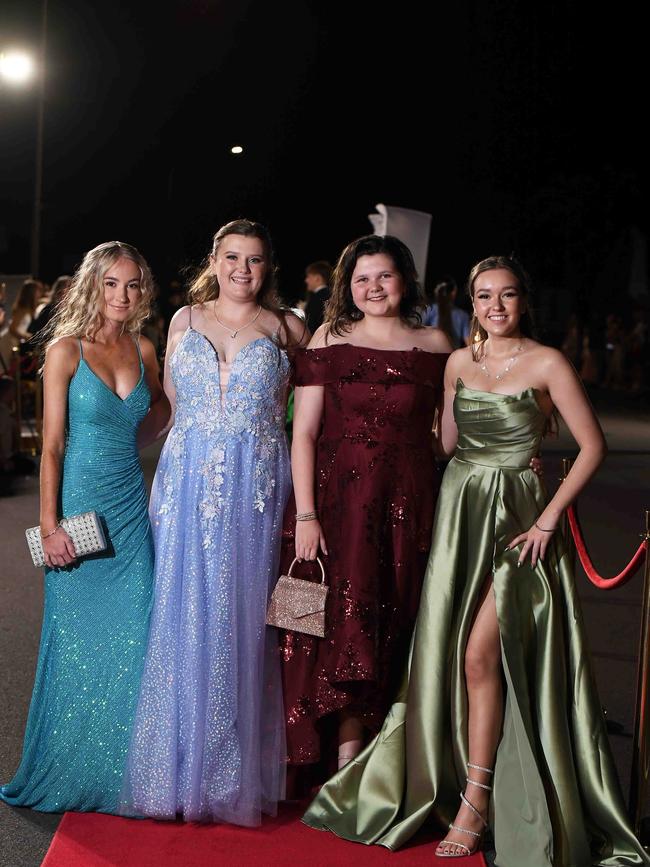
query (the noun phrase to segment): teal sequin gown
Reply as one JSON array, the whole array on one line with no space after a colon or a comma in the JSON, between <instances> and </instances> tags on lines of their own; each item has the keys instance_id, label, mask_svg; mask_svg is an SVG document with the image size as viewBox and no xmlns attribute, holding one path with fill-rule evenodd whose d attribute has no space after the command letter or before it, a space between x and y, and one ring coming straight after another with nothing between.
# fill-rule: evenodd
<instances>
[{"instance_id":1,"label":"teal sequin gown","mask_svg":"<svg viewBox=\"0 0 650 867\"><path fill-rule=\"evenodd\" d=\"M0 788L0 797L10 805L31 807L44 812L81 811L115 812L123 775L145 653L152 591L153 547L147 508L147 497L136 445L136 432L149 407L150 396L140 358L140 380L123 401L96 376L82 357L69 386L67 439L62 478L62 513L67 516L94 509L103 521L109 541L109 551L82 559L73 568L45 570L45 604L40 649L21 762L12 782Z\"/></svg>"}]
</instances>

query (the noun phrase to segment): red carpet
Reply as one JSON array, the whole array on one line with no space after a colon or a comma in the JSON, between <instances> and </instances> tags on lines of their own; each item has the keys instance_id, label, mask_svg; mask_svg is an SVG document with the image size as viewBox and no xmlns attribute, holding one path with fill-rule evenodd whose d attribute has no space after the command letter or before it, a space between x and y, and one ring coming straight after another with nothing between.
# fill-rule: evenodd
<instances>
[{"instance_id":1,"label":"red carpet","mask_svg":"<svg viewBox=\"0 0 650 867\"><path fill-rule=\"evenodd\" d=\"M230 825L201 825L126 819L92 813L65 813L41 867L241 867L284 867L306 865L310 867L378 867L389 866L427 867L452 863L458 867L486 867L482 855L451 861L435 859L431 836L420 835L414 845L393 853L382 847L360 845L341 840L334 835L309 829L299 821L304 807L285 806L276 819L266 819L261 828L247 829Z\"/></svg>"}]
</instances>

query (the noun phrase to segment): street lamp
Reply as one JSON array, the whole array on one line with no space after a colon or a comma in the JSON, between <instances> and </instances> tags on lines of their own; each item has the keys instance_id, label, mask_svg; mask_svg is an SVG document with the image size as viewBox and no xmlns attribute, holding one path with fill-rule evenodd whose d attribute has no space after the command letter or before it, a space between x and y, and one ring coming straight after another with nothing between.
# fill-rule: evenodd
<instances>
[{"instance_id":1,"label":"street lamp","mask_svg":"<svg viewBox=\"0 0 650 867\"><path fill-rule=\"evenodd\" d=\"M0 76L8 85L22 85L27 83L34 77L34 62L32 57L25 52L18 50L13 50L5 53L0 53Z\"/></svg>"}]
</instances>

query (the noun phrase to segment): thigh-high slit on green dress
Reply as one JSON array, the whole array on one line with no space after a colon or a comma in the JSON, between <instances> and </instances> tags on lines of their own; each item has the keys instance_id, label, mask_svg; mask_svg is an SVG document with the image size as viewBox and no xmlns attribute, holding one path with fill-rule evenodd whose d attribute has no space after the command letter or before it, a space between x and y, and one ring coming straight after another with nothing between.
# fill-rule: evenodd
<instances>
[{"instance_id":1,"label":"thigh-high slit on green dress","mask_svg":"<svg viewBox=\"0 0 650 867\"><path fill-rule=\"evenodd\" d=\"M469 389L459 379L454 407L459 436L457 450L445 473L438 502L432 545L406 678L380 732L367 748L323 787L303 818L308 825L359 842L398 849L430 818L444 827L456 816L466 775L468 706L464 674L464 655L473 617L486 577L493 574L506 691L503 730L496 757L490 820L499 867L623 867L650 864L627 819L595 685L573 576L560 535L555 535L543 562L517 568L518 551L504 549L515 536L529 528L547 505L543 485L529 467L546 425L532 387L516 395L501 395Z\"/></svg>"}]
</instances>

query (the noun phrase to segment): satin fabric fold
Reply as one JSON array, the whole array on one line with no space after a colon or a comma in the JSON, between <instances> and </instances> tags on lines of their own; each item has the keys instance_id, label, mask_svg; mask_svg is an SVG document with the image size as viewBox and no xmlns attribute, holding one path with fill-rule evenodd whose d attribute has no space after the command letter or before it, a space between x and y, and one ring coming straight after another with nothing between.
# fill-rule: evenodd
<instances>
[{"instance_id":1,"label":"satin fabric fold","mask_svg":"<svg viewBox=\"0 0 650 867\"><path fill-rule=\"evenodd\" d=\"M475 609L487 576L493 574L506 692L503 732L497 753L490 816L498 867L607 867L650 864L629 827L590 663L580 608L566 552L559 534L553 540L542 563L517 567L518 552L504 550L513 537L531 526L548 501L542 484L527 465L536 452L546 423L531 388L511 397L467 389L459 379L454 409L459 432L458 449L445 474L437 507L432 547L407 671L401 689L380 733L360 755L322 788L303 819L309 825L360 842L400 848L430 817L444 827L456 816L469 758L467 744L467 702L463 659Z\"/></svg>"}]
</instances>

